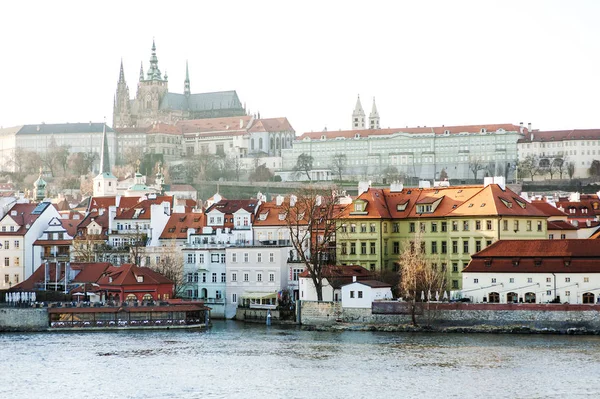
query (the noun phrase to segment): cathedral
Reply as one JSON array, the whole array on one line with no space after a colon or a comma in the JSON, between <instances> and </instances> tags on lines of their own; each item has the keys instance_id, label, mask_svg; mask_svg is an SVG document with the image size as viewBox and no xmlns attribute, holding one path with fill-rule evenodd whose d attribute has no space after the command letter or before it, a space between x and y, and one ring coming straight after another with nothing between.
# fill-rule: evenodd
<instances>
[{"instance_id":1,"label":"cathedral","mask_svg":"<svg viewBox=\"0 0 600 399\"><path fill-rule=\"evenodd\" d=\"M158 66L158 59L156 53L156 47L153 40L150 61L150 66L145 74L141 64L135 99L130 99L129 90L124 77L123 64L121 60L120 71L116 94L114 99L113 122L113 128L136 127L141 128L149 126L155 123L163 123L174 124L180 120L241 116L245 116L246 112L239 99L235 90L227 91L192 94L190 88L189 70L186 61L186 76L183 86L183 94L168 92L168 78L166 71L163 76Z\"/></svg>"}]
</instances>

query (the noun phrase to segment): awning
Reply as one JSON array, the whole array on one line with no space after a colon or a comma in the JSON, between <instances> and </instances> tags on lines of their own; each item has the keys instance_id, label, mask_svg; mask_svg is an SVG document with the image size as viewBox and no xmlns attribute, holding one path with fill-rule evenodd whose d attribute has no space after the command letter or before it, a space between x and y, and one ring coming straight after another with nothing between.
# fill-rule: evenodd
<instances>
[{"instance_id":1,"label":"awning","mask_svg":"<svg viewBox=\"0 0 600 399\"><path fill-rule=\"evenodd\" d=\"M241 298L246 299L276 299L277 297L277 293L275 292L244 292L246 293L242 294Z\"/></svg>"}]
</instances>

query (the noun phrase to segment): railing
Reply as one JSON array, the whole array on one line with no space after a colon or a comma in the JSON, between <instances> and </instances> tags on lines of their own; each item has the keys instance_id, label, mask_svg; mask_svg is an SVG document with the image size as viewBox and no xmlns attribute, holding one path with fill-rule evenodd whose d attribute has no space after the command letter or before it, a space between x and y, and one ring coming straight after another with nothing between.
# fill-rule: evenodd
<instances>
[{"instance_id":1,"label":"railing","mask_svg":"<svg viewBox=\"0 0 600 399\"><path fill-rule=\"evenodd\" d=\"M120 327L149 327L166 326L189 325L201 324L205 320L197 319L158 319L156 320L107 320L85 321L54 321L50 323L50 328L71 328L75 327L79 328L98 327L111 327L115 328Z\"/></svg>"}]
</instances>

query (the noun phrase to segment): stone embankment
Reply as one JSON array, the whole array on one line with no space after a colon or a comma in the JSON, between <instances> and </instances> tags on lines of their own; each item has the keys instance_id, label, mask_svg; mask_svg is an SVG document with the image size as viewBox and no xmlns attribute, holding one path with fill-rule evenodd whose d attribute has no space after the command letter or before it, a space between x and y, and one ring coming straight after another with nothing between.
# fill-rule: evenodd
<instances>
[{"instance_id":1,"label":"stone embankment","mask_svg":"<svg viewBox=\"0 0 600 399\"><path fill-rule=\"evenodd\" d=\"M600 305L534 304L492 304L442 303L418 304L415 310L415 318L419 327L413 327L410 304L396 301L374 302L371 308L343 308L339 302L323 302L301 301L300 320L303 328L322 330L387 331L394 332L426 331L456 333L516 333L527 334L531 333L550 334L600 334Z\"/></svg>"},{"instance_id":2,"label":"stone embankment","mask_svg":"<svg viewBox=\"0 0 600 399\"><path fill-rule=\"evenodd\" d=\"M20 332L27 331L46 331L48 327L48 314L46 309L42 308L0 308L0 332L9 332L16 331Z\"/></svg>"}]
</instances>

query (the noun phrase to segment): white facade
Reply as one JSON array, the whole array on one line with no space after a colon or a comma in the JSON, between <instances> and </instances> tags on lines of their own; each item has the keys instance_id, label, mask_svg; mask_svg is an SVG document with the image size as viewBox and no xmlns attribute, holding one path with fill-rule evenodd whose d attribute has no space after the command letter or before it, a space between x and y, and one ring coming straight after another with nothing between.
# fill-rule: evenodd
<instances>
[{"instance_id":1,"label":"white facade","mask_svg":"<svg viewBox=\"0 0 600 399\"><path fill-rule=\"evenodd\" d=\"M377 300L391 300L392 296L391 287L371 287L368 283L359 281L348 284L341 287L342 303L342 307L347 308L371 308L373 302Z\"/></svg>"},{"instance_id":2,"label":"white facade","mask_svg":"<svg viewBox=\"0 0 600 399\"><path fill-rule=\"evenodd\" d=\"M299 300L317 301L318 299L316 290L312 280L310 277L299 277ZM341 289L336 289L330 285L327 279L323 277L322 284L322 291L323 301L336 301L336 302L341 300Z\"/></svg>"},{"instance_id":3,"label":"white facade","mask_svg":"<svg viewBox=\"0 0 600 399\"><path fill-rule=\"evenodd\" d=\"M499 303L527 303L548 303L558 296L561 303L578 304L584 303L584 294L588 294L588 299L597 304L600 293L600 273L491 273L463 272L463 284L462 297L468 298L477 303L490 302L495 303L494 296L498 293Z\"/></svg>"}]
</instances>

